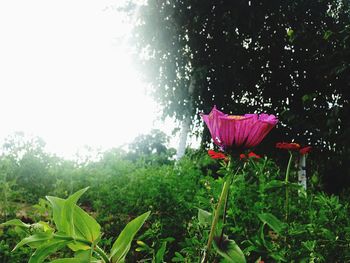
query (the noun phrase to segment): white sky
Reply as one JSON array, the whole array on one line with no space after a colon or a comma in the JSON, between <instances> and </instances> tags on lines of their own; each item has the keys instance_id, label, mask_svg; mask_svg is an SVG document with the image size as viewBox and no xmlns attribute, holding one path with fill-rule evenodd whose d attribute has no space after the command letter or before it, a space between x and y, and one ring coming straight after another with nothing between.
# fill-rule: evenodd
<instances>
[{"instance_id":1,"label":"white sky","mask_svg":"<svg viewBox=\"0 0 350 263\"><path fill-rule=\"evenodd\" d=\"M140 133L147 133L154 125L153 121L156 117L156 109L152 100L145 95L144 88L131 64L123 38L130 31L130 25L125 23L115 7L121 4L121 0L0 0L0 140L15 131L20 131L41 137L47 142L48 150L67 157L73 156L78 147L85 145L106 149L129 142Z\"/></svg>"}]
</instances>

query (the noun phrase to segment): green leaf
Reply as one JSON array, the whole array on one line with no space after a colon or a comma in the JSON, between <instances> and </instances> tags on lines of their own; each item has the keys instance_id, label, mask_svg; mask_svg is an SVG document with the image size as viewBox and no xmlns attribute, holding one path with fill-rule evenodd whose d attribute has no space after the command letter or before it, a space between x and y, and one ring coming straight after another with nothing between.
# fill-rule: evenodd
<instances>
[{"instance_id":1,"label":"green leaf","mask_svg":"<svg viewBox=\"0 0 350 263\"><path fill-rule=\"evenodd\" d=\"M179 252L175 252L175 257L172 258L172 262L184 262L185 260L185 259Z\"/></svg>"},{"instance_id":2,"label":"green leaf","mask_svg":"<svg viewBox=\"0 0 350 263\"><path fill-rule=\"evenodd\" d=\"M74 224L74 211L78 200L81 196L88 188L89 187L87 187L76 192L70 196L65 200L63 208L61 212L62 221L62 225L64 229L65 232L69 235L76 237L75 229Z\"/></svg>"},{"instance_id":3,"label":"green leaf","mask_svg":"<svg viewBox=\"0 0 350 263\"><path fill-rule=\"evenodd\" d=\"M114 243L111 250L110 257L111 258L113 263L116 263L123 262L127 254L130 249L131 243L134 237L149 216L150 215L150 211L141 215L130 222L125 227L120 234L117 239Z\"/></svg>"},{"instance_id":4,"label":"green leaf","mask_svg":"<svg viewBox=\"0 0 350 263\"><path fill-rule=\"evenodd\" d=\"M59 259L49 262L52 263L86 263L91 262L91 260L97 261L97 260L92 258L92 251L90 250L85 250L83 251L77 251L74 258L69 258Z\"/></svg>"},{"instance_id":5,"label":"green leaf","mask_svg":"<svg viewBox=\"0 0 350 263\"><path fill-rule=\"evenodd\" d=\"M164 254L165 256L167 242L163 242L161 247L160 248L157 252L155 258L155 263L163 263L164 261Z\"/></svg>"},{"instance_id":6,"label":"green leaf","mask_svg":"<svg viewBox=\"0 0 350 263\"><path fill-rule=\"evenodd\" d=\"M66 258L62 259L58 259L50 262L53 263L87 263L91 261L88 261L84 260L86 259L76 258Z\"/></svg>"},{"instance_id":7,"label":"green leaf","mask_svg":"<svg viewBox=\"0 0 350 263\"><path fill-rule=\"evenodd\" d=\"M58 231L60 231L64 232L63 219L61 216L61 211L62 211L64 206L65 200L57 197L47 196L46 197L46 198L50 203L52 207L53 212L53 216L54 222Z\"/></svg>"},{"instance_id":8,"label":"green leaf","mask_svg":"<svg viewBox=\"0 0 350 263\"><path fill-rule=\"evenodd\" d=\"M100 225L90 216L86 212L76 205L77 201L81 196L88 188L85 188L78 191L66 199L48 196L46 197L52 205L53 211L53 215L54 221L58 230L68 236L81 239L88 241L92 243L100 237ZM90 248L88 245L80 242L73 242L68 245L73 251L82 250L86 250Z\"/></svg>"},{"instance_id":9,"label":"green leaf","mask_svg":"<svg viewBox=\"0 0 350 263\"><path fill-rule=\"evenodd\" d=\"M46 243L38 248L36 250L32 255L28 263L40 263L44 261L49 255L59 250L64 247L72 241L70 241L51 239Z\"/></svg>"},{"instance_id":10,"label":"green leaf","mask_svg":"<svg viewBox=\"0 0 350 263\"><path fill-rule=\"evenodd\" d=\"M96 240L100 238L101 232L100 233L101 226L97 223L95 219L85 212L84 210L77 206L75 206L74 213L74 225L76 234L81 237L93 243Z\"/></svg>"},{"instance_id":11,"label":"green leaf","mask_svg":"<svg viewBox=\"0 0 350 263\"><path fill-rule=\"evenodd\" d=\"M99 239L101 234L100 229L101 229L100 225L96 222L96 220L89 215L82 209L76 205L75 204L73 220L75 237L86 240L92 243L96 243ZM91 247L86 244L81 243L77 242L76 242L69 244L69 248L73 250L74 251L82 250L86 250L90 248Z\"/></svg>"},{"instance_id":12,"label":"green leaf","mask_svg":"<svg viewBox=\"0 0 350 263\"><path fill-rule=\"evenodd\" d=\"M326 40L328 40L330 37L331 35L332 37L333 33L331 30L328 30L324 32L324 34L323 38Z\"/></svg>"},{"instance_id":13,"label":"green leaf","mask_svg":"<svg viewBox=\"0 0 350 263\"><path fill-rule=\"evenodd\" d=\"M47 200L51 203L53 211L53 218L56 226L59 231L64 232L68 235L74 236L75 238L74 219L73 221L75 206L76 208L76 203L81 196L88 188L88 187L78 191L70 196L66 199L56 198L58 197L46 196Z\"/></svg>"},{"instance_id":14,"label":"green leaf","mask_svg":"<svg viewBox=\"0 0 350 263\"><path fill-rule=\"evenodd\" d=\"M210 226L212 222L212 213L206 211L202 209L198 208L198 218L199 224L201 224L203 226Z\"/></svg>"},{"instance_id":15,"label":"green leaf","mask_svg":"<svg viewBox=\"0 0 350 263\"><path fill-rule=\"evenodd\" d=\"M224 262L235 263L246 263L246 260L244 255L242 251L239 247L234 240L231 240L227 238L223 239L220 248L217 243L217 239L215 239L214 243L213 243L216 250L224 259Z\"/></svg>"},{"instance_id":16,"label":"green leaf","mask_svg":"<svg viewBox=\"0 0 350 263\"><path fill-rule=\"evenodd\" d=\"M278 234L282 234L281 233L285 226L285 224L278 219L273 215L270 213L264 213L258 215L259 219L265 224L266 224L273 230Z\"/></svg>"},{"instance_id":17,"label":"green leaf","mask_svg":"<svg viewBox=\"0 0 350 263\"><path fill-rule=\"evenodd\" d=\"M28 224L27 224L18 219L14 219L10 220L1 224L0 225L1 226L16 226L24 228L28 228L32 225Z\"/></svg>"},{"instance_id":18,"label":"green leaf","mask_svg":"<svg viewBox=\"0 0 350 263\"><path fill-rule=\"evenodd\" d=\"M49 232L40 232L42 233L37 233L21 240L15 247L12 251L13 251L22 246L27 244L31 246L36 248L40 246L44 243L53 238L53 234Z\"/></svg>"}]
</instances>

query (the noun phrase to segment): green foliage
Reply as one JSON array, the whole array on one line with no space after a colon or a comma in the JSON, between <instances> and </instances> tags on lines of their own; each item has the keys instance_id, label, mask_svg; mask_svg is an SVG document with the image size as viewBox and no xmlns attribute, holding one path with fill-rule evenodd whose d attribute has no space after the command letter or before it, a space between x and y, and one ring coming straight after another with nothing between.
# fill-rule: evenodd
<instances>
[{"instance_id":1,"label":"green foliage","mask_svg":"<svg viewBox=\"0 0 350 263\"><path fill-rule=\"evenodd\" d=\"M120 263L124 262L134 237L149 216L150 212L144 213L127 224L114 243L109 256L100 248L96 245L100 240L101 233L100 226L93 218L75 204L87 188L78 191L66 199L62 199L55 197L47 197L52 206L53 212L53 220L56 227L56 231L45 223L41 222L36 224L28 225L17 219L11 220L0 225L5 226L14 226L21 229L29 235L20 241L13 250L15 250L25 245L27 245L35 249L30 258L28 263L39 263L43 262L51 255L67 246L72 250L76 252L76 257L57 260L53 262L93 262L97 261L91 257L94 252L103 262ZM37 228L38 224L43 227Z\"/></svg>"},{"instance_id":2,"label":"green foliage","mask_svg":"<svg viewBox=\"0 0 350 263\"><path fill-rule=\"evenodd\" d=\"M148 163L143 160L131 160L127 153L119 149L114 149L101 154L101 159L82 163L76 163L55 158L47 158L50 162L46 176L53 180L53 186L41 188L46 190L36 199L39 203L29 208L33 196L29 196L28 203L23 203L27 195L32 189L32 185L17 187L16 162L12 162L8 155L3 155L0 161L0 174L3 181L10 182L6 191L8 210L5 218L3 202L0 202L0 222L16 217L21 220L10 220L0 228L0 262L8 263L17 262L27 262L36 250L32 260L41 260L47 256L46 261L67 262L87 262L101 259L101 251L110 251L114 243L123 244L120 248L120 260L129 251L124 262L200 262L208 240L213 213L222 189L226 170L221 168L219 162L212 160L204 152L190 150L184 158L175 165L171 163L153 162ZM350 260L349 244L350 240L349 195L345 192L343 197L328 195L319 191L319 187L309 187L306 193L297 183L297 175L292 167L288 184L284 180L284 167L280 169L269 157L254 161L250 160L245 164L245 170L236 175L229 190L227 214L225 222L220 219L214 239L217 250L212 250L209 258L213 260L224 260L220 253L229 257L240 256L239 247L248 262L255 262L260 258L266 262L346 262ZM153 212L144 224L146 228L142 235L133 235L145 218L145 214L138 219L133 219L149 210ZM285 220L285 188L289 188L290 208L288 220ZM129 232L129 238L116 241L119 234ZM233 168L242 165L236 160L232 161ZM133 237L138 240L137 245L128 243ZM223 228L222 240L228 243L217 242ZM37 184L48 182L38 177ZM130 221L133 226L124 228ZM48 199L38 199L46 194ZM109 261L112 256L105 253ZM89 191L85 190L86 185L90 186ZM75 205L79 198L79 206ZM5 195L1 195L2 201Z\"/></svg>"}]
</instances>

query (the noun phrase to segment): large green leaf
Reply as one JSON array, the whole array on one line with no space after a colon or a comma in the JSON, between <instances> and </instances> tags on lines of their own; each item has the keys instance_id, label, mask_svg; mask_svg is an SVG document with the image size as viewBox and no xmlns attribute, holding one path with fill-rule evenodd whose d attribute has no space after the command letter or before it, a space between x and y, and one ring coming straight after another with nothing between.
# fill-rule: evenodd
<instances>
[{"instance_id":1,"label":"large green leaf","mask_svg":"<svg viewBox=\"0 0 350 263\"><path fill-rule=\"evenodd\" d=\"M84 263L97 262L97 259L93 258L92 257L92 250L85 250L83 251L77 251L74 256L74 258L69 258L57 259L53 261L49 262L52 263Z\"/></svg>"},{"instance_id":2,"label":"large green leaf","mask_svg":"<svg viewBox=\"0 0 350 263\"><path fill-rule=\"evenodd\" d=\"M36 249L36 250L32 255L28 263L40 263L44 261L49 255L59 250L64 247L72 241L70 241L51 239L43 245Z\"/></svg>"},{"instance_id":3,"label":"large green leaf","mask_svg":"<svg viewBox=\"0 0 350 263\"><path fill-rule=\"evenodd\" d=\"M95 219L85 212L84 210L77 206L75 206L74 213L74 222L75 232L78 237L82 237L87 240L91 242L93 242L98 239L100 238L101 231L100 233L101 226L97 223Z\"/></svg>"},{"instance_id":4,"label":"large green leaf","mask_svg":"<svg viewBox=\"0 0 350 263\"><path fill-rule=\"evenodd\" d=\"M141 215L130 222L129 222L120 234L117 239L114 243L111 250L110 257L111 258L113 263L118 263L123 262L130 248L132 240L136 234L142 226L147 218L149 217L150 213L150 211Z\"/></svg>"},{"instance_id":5,"label":"large green leaf","mask_svg":"<svg viewBox=\"0 0 350 263\"><path fill-rule=\"evenodd\" d=\"M81 239L88 241L92 243L96 243L99 239L101 234L100 229L101 229L100 225L96 222L96 220L89 215L83 210L79 207L75 205L74 214L74 229L75 237ZM90 245L89 247L86 243L77 242L76 242L69 244L69 248L73 250L73 251L84 250L90 249Z\"/></svg>"},{"instance_id":6,"label":"large green leaf","mask_svg":"<svg viewBox=\"0 0 350 263\"><path fill-rule=\"evenodd\" d=\"M285 227L285 224L278 219L273 215L270 213L262 213L264 214L259 214L258 216L261 221L269 226L273 230L278 234L282 234L281 233Z\"/></svg>"},{"instance_id":7,"label":"large green leaf","mask_svg":"<svg viewBox=\"0 0 350 263\"><path fill-rule=\"evenodd\" d=\"M223 262L232 263L246 263L246 260L244 255L242 251L239 247L234 240L226 239L227 238L223 239L221 245L219 246L215 240L214 242L214 246L217 252L224 258Z\"/></svg>"},{"instance_id":8,"label":"large green leaf","mask_svg":"<svg viewBox=\"0 0 350 263\"><path fill-rule=\"evenodd\" d=\"M63 219L61 216L65 201L66 200L56 197L50 196L46 196L46 198L50 203L52 207L53 212L53 216L54 222L58 231L66 232L65 231L63 224Z\"/></svg>"},{"instance_id":9,"label":"large green leaf","mask_svg":"<svg viewBox=\"0 0 350 263\"><path fill-rule=\"evenodd\" d=\"M81 196L88 188L84 188L76 192L67 198L64 203L63 208L61 212L62 221L62 225L67 235L72 235L70 236L76 237L74 222L74 213L76 204L78 200Z\"/></svg>"},{"instance_id":10,"label":"large green leaf","mask_svg":"<svg viewBox=\"0 0 350 263\"><path fill-rule=\"evenodd\" d=\"M36 247L35 248L39 247L44 243L53 238L53 234L49 232L40 232L42 233L37 233L23 239L17 244L13 250L13 251L20 247L27 244L32 247Z\"/></svg>"},{"instance_id":11,"label":"large green leaf","mask_svg":"<svg viewBox=\"0 0 350 263\"><path fill-rule=\"evenodd\" d=\"M46 196L47 200L51 203L53 211L53 218L56 226L59 231L64 232L68 235L75 237L74 220L74 211L76 203L81 196L88 188L85 188L78 191L70 196L66 199L56 198L58 197Z\"/></svg>"},{"instance_id":12,"label":"large green leaf","mask_svg":"<svg viewBox=\"0 0 350 263\"><path fill-rule=\"evenodd\" d=\"M101 233L100 232L101 227L96 221L96 220L89 215L76 204L81 195L89 188L85 188L78 191L66 199L48 196L47 198L51 204L53 209L53 216L56 226L58 230L66 235L71 237L85 240L92 243L99 239ZM82 250L86 250L91 247L85 243L75 241L69 244L69 247L74 251Z\"/></svg>"}]
</instances>

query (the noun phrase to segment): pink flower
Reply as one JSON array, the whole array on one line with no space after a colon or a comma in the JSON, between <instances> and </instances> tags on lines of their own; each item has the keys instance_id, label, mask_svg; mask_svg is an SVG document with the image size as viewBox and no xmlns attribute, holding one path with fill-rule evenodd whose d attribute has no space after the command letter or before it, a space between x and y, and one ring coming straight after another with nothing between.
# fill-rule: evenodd
<instances>
[{"instance_id":1,"label":"pink flower","mask_svg":"<svg viewBox=\"0 0 350 263\"><path fill-rule=\"evenodd\" d=\"M207 115L201 113L201 116L208 127L215 144L225 149L232 146L247 148L250 148L258 145L277 123L278 119L274 115L262 114L229 115L220 111L214 106L211 112Z\"/></svg>"}]
</instances>

